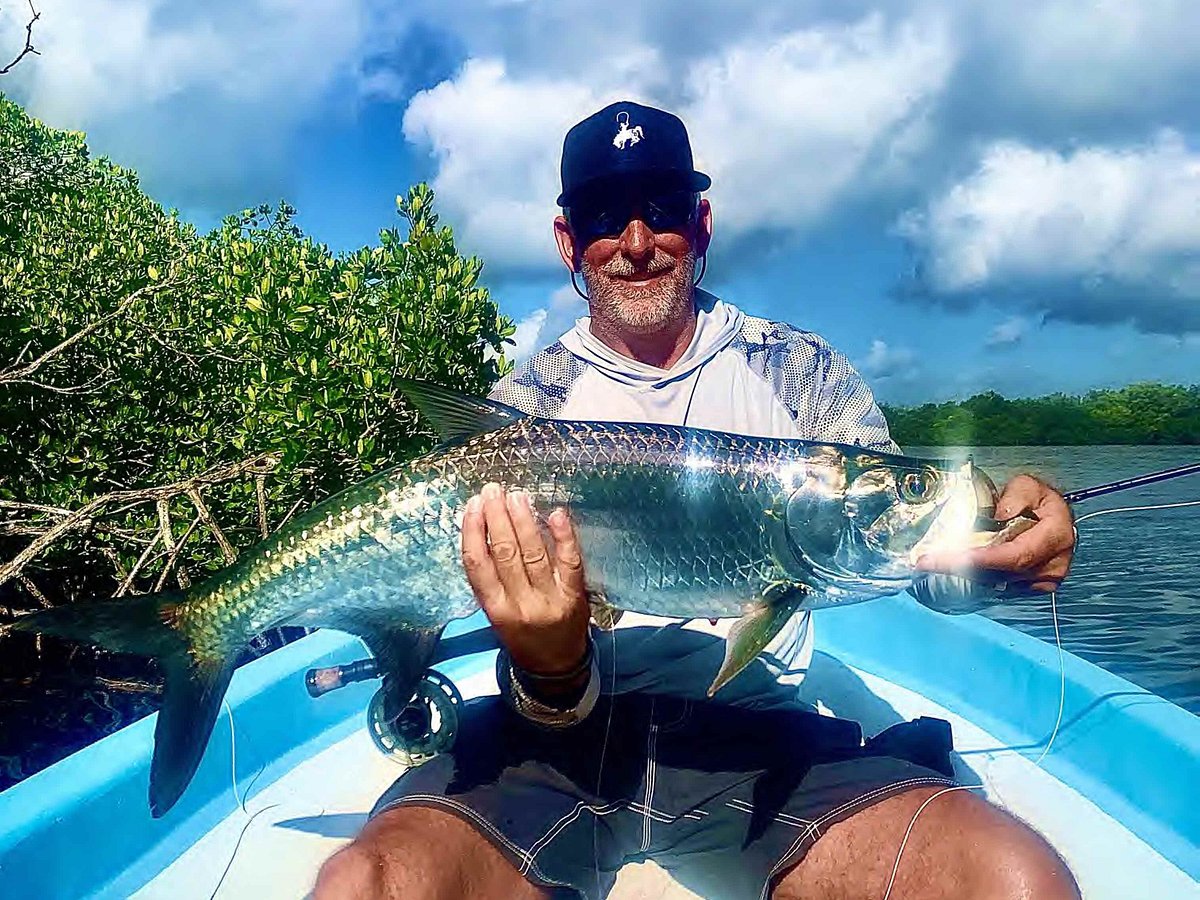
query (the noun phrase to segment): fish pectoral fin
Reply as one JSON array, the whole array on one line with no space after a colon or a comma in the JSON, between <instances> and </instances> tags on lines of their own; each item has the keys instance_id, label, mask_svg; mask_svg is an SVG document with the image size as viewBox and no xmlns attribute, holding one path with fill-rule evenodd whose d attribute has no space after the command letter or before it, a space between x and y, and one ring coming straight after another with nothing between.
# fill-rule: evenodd
<instances>
[{"instance_id":1,"label":"fish pectoral fin","mask_svg":"<svg viewBox=\"0 0 1200 900\"><path fill-rule=\"evenodd\" d=\"M614 629L625 611L609 603L606 595L601 591L589 590L587 595L592 619L600 630L609 631Z\"/></svg>"},{"instance_id":2,"label":"fish pectoral fin","mask_svg":"<svg viewBox=\"0 0 1200 900\"><path fill-rule=\"evenodd\" d=\"M528 417L513 407L483 398L471 396L428 382L397 378L394 382L399 389L429 421L443 442L454 442L509 425Z\"/></svg>"},{"instance_id":3,"label":"fish pectoral fin","mask_svg":"<svg viewBox=\"0 0 1200 900\"><path fill-rule=\"evenodd\" d=\"M726 640L725 657L721 667L707 693L710 698L749 664L775 636L798 609L809 592L804 586L790 584L776 584L767 589L754 608L733 624Z\"/></svg>"}]
</instances>

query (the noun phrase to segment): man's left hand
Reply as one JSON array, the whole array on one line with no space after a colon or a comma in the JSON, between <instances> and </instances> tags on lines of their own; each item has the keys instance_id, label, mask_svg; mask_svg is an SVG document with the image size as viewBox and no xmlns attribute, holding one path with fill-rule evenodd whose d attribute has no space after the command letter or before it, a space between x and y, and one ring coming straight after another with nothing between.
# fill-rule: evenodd
<instances>
[{"instance_id":1,"label":"man's left hand","mask_svg":"<svg viewBox=\"0 0 1200 900\"><path fill-rule=\"evenodd\" d=\"M1045 592L1057 590L1069 569L1075 547L1075 533L1072 514L1061 494L1048 485L1029 475L1018 475L1008 482L997 501L995 519L1005 521L1024 512L1032 512L1039 520L1033 527L1009 541L987 547L960 552L931 553L922 556L916 563L919 570L969 575L972 569L984 569L1007 576L1010 588L1025 588Z\"/></svg>"}]
</instances>

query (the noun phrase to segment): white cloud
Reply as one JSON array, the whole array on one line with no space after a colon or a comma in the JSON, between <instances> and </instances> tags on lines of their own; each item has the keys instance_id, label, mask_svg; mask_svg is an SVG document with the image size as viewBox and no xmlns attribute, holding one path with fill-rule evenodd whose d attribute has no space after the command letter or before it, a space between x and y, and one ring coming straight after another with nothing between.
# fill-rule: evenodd
<instances>
[{"instance_id":1,"label":"white cloud","mask_svg":"<svg viewBox=\"0 0 1200 900\"><path fill-rule=\"evenodd\" d=\"M890 29L878 13L851 25L829 25L803 29L768 40L757 39L739 43L693 66L686 81L689 101L681 113L693 136L699 165L711 173L719 225L738 233L765 225L788 229L808 226L848 193L875 177L865 164L873 159L883 167L919 150L923 140L920 119L927 103L941 91L955 58L944 29L934 23L908 21Z\"/></svg>"},{"instance_id":2,"label":"white cloud","mask_svg":"<svg viewBox=\"0 0 1200 900\"><path fill-rule=\"evenodd\" d=\"M526 360L538 349L537 340L543 324L547 317L547 309L541 308L534 311L516 324L515 332L511 337L513 344L512 348L505 354L519 364Z\"/></svg>"},{"instance_id":3,"label":"white cloud","mask_svg":"<svg viewBox=\"0 0 1200 900\"><path fill-rule=\"evenodd\" d=\"M284 150L295 126L310 116L341 73L351 72L364 31L364 12L358 0L221 0L199 4L172 3L167 0L44 0L35 33L41 56L29 59L3 80L4 89L34 114L55 127L87 130L92 148L138 170L152 182L169 180L184 199L202 203L231 183L280 181L288 167ZM18 5L9 3L0 10L0 47L15 33ZM260 188L256 200L270 194Z\"/></svg>"},{"instance_id":4,"label":"white cloud","mask_svg":"<svg viewBox=\"0 0 1200 900\"><path fill-rule=\"evenodd\" d=\"M588 314L587 305L569 284L555 290L548 305L533 311L518 323L512 339L515 344L509 354L518 364L529 358L535 352L551 344L572 327L577 319Z\"/></svg>"},{"instance_id":5,"label":"white cloud","mask_svg":"<svg viewBox=\"0 0 1200 900\"><path fill-rule=\"evenodd\" d=\"M550 223L559 210L553 203L559 192L559 162L564 134L574 122L620 96L604 89L562 79L531 77L522 79L509 76L504 63L498 59L470 60L455 78L415 95L404 114L404 135L411 142L429 147L439 166L432 183L439 202L461 235L461 244L499 268L543 269L559 265ZM635 70L645 62L645 56L635 53L626 58L627 66Z\"/></svg>"},{"instance_id":6,"label":"white cloud","mask_svg":"<svg viewBox=\"0 0 1200 900\"><path fill-rule=\"evenodd\" d=\"M1111 113L1126 108L1133 112L1174 99L1195 98L1191 86L1200 72L1200 19L1193 0L1143 0L1134 3L1115 0L1026 0L996 4L988 0L977 5L968 21L968 36L989 65L995 82L1024 102L1070 114Z\"/></svg>"},{"instance_id":7,"label":"white cloud","mask_svg":"<svg viewBox=\"0 0 1200 900\"><path fill-rule=\"evenodd\" d=\"M887 379L909 380L915 376L918 370L917 357L913 350L903 347L893 347L881 339L874 339L866 357L859 362L858 367L869 379L880 381Z\"/></svg>"},{"instance_id":8,"label":"white cloud","mask_svg":"<svg viewBox=\"0 0 1200 900\"><path fill-rule=\"evenodd\" d=\"M925 133L918 125L925 104L941 89L954 60L943 28L913 21L890 28L879 14L850 25L828 24L740 42L688 64L679 105L659 98L669 90L663 73L670 64L655 49L627 44L588 69L586 78L511 73L504 60L472 58L455 77L415 96L404 114L406 139L429 148L439 167L433 185L467 247L500 268L539 269L558 266L550 228L559 187L558 169L563 137L572 124L615 99L630 99L675 109L689 127L698 167L712 175L719 227L736 234L760 227L804 228L860 182L873 180L866 163L875 159L881 172L920 148Z\"/></svg>"},{"instance_id":9,"label":"white cloud","mask_svg":"<svg viewBox=\"0 0 1200 900\"><path fill-rule=\"evenodd\" d=\"M1066 153L1037 149L1015 142L999 142L987 148L975 173L900 220L899 229L922 253L925 285L935 293L950 296L1001 295L1024 307L1036 302L1052 316L1086 322L1131 319L1149 330L1195 329L1200 321L1200 155L1189 150L1178 133L1164 132L1147 144L1128 148L1086 147Z\"/></svg>"}]
</instances>

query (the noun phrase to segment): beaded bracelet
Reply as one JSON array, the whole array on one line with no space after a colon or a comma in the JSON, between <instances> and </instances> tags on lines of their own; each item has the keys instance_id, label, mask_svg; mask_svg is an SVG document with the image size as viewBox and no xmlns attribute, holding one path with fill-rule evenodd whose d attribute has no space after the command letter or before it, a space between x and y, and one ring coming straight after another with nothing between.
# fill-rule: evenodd
<instances>
[{"instance_id":1,"label":"beaded bracelet","mask_svg":"<svg viewBox=\"0 0 1200 900\"><path fill-rule=\"evenodd\" d=\"M594 654L594 644L589 634L584 656L581 662L570 671L563 673L548 675L529 672L513 663L512 668L518 679L527 686L535 689L539 686L558 687L576 680L591 667Z\"/></svg>"}]
</instances>

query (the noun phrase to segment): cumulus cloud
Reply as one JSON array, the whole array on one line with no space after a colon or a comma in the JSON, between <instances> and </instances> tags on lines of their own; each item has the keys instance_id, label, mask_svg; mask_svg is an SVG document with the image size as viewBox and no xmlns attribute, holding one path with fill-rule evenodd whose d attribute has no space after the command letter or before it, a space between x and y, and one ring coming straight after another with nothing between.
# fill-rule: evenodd
<instances>
[{"instance_id":1,"label":"cumulus cloud","mask_svg":"<svg viewBox=\"0 0 1200 900\"><path fill-rule=\"evenodd\" d=\"M976 172L900 219L899 231L911 240L920 255L922 284L933 296L959 303L985 295L1005 304L1046 309L1048 316L1080 322L1131 321L1143 330L1170 333L1200 329L1200 155L1189 149L1180 135L1167 130L1146 144L1124 148L1085 147L1064 153L1007 141L986 148Z\"/></svg>"},{"instance_id":2,"label":"cumulus cloud","mask_svg":"<svg viewBox=\"0 0 1200 900\"><path fill-rule=\"evenodd\" d=\"M1098 116L1109 121L1093 123L1102 127L1121 127L1114 113L1131 113L1138 125L1168 109L1194 106L1193 84L1200 73L1200 19L1192 0L1150 0L1138 3L1100 2L1093 0L1017 0L1002 4L979 2L965 14L965 37L973 46L973 56L981 63L975 74L988 82L987 102L1022 104L1083 120Z\"/></svg>"},{"instance_id":3,"label":"cumulus cloud","mask_svg":"<svg viewBox=\"0 0 1200 900\"><path fill-rule=\"evenodd\" d=\"M4 89L38 117L57 127L87 130L93 148L139 170L152 184L170 182L174 199L220 209L226 194L238 186L252 188L255 200L280 187L287 171L286 148L293 129L312 114L341 73L350 72L364 31L364 13L358 0L221 0L200 4L171 3L166 0L44 0L37 28L37 43L42 55L4 79ZM16 3L0 9L0 46L14 32Z\"/></svg>"},{"instance_id":4,"label":"cumulus cloud","mask_svg":"<svg viewBox=\"0 0 1200 900\"><path fill-rule=\"evenodd\" d=\"M428 148L439 165L432 183L440 205L454 223L463 247L486 258L492 266L513 269L547 268L559 264L551 227L559 185L558 166L563 137L572 123L605 104L604 95L592 87L566 80L540 77L519 79L509 75L501 59L469 60L456 77L415 95L404 114L403 127L406 140Z\"/></svg>"},{"instance_id":5,"label":"cumulus cloud","mask_svg":"<svg viewBox=\"0 0 1200 900\"><path fill-rule=\"evenodd\" d=\"M857 364L860 371L869 379L876 381L891 379L902 381L912 379L918 373L917 354L907 347L894 347L880 339L873 339L868 354Z\"/></svg>"},{"instance_id":6,"label":"cumulus cloud","mask_svg":"<svg viewBox=\"0 0 1200 900\"><path fill-rule=\"evenodd\" d=\"M577 319L588 314L587 305L569 284L557 289L552 295L547 306L535 310L518 322L512 339L515 345L509 354L518 364L528 359L535 352L549 345L574 326Z\"/></svg>"},{"instance_id":7,"label":"cumulus cloud","mask_svg":"<svg viewBox=\"0 0 1200 900\"><path fill-rule=\"evenodd\" d=\"M945 83L955 57L943 27L911 20L891 28L878 13L851 25L830 25L802 29L768 40L744 41L694 65L688 75L686 92L690 99L681 112L694 137L699 164L714 176L712 194L720 211L722 227L738 232L766 226L789 229L807 226L864 180L870 182L879 168L920 149L921 116Z\"/></svg>"},{"instance_id":8,"label":"cumulus cloud","mask_svg":"<svg viewBox=\"0 0 1200 900\"><path fill-rule=\"evenodd\" d=\"M517 323L513 334L510 339L514 346L505 354L519 364L528 359L537 349L537 341L548 312L546 308L538 308Z\"/></svg>"},{"instance_id":9,"label":"cumulus cloud","mask_svg":"<svg viewBox=\"0 0 1200 900\"><path fill-rule=\"evenodd\" d=\"M920 147L922 112L948 76L954 57L943 29L928 23L906 22L893 27L877 14L852 24L828 24L742 41L687 64L679 103L671 103L663 73L669 64L655 48L632 45L606 58L603 72L576 79L511 73L502 59L470 59L455 77L415 96L404 115L405 138L428 148L439 165L433 186L463 235L463 244L501 268L542 269L558 265L549 225L559 187L558 168L563 136L573 123L613 100L628 99L674 108L689 126L698 167L714 176L713 194L724 233L740 234L758 228L803 228L825 213L832 203Z\"/></svg>"}]
</instances>

